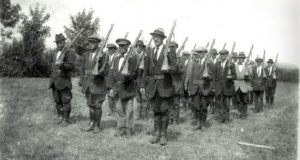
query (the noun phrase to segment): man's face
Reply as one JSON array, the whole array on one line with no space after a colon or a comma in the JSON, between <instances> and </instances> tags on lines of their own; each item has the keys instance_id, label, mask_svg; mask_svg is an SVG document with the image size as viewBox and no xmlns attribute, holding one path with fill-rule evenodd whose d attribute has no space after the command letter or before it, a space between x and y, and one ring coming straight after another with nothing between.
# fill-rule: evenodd
<instances>
[{"instance_id":1,"label":"man's face","mask_svg":"<svg viewBox=\"0 0 300 160\"><path fill-rule=\"evenodd\" d=\"M220 54L220 57L221 61L225 61L227 59L228 55L229 54Z\"/></svg>"},{"instance_id":2,"label":"man's face","mask_svg":"<svg viewBox=\"0 0 300 160\"><path fill-rule=\"evenodd\" d=\"M215 59L217 56L218 55L214 54L212 55L212 59Z\"/></svg>"},{"instance_id":3,"label":"man's face","mask_svg":"<svg viewBox=\"0 0 300 160\"><path fill-rule=\"evenodd\" d=\"M90 50L94 50L98 48L100 42L94 41L89 41L88 48Z\"/></svg>"},{"instance_id":4,"label":"man's face","mask_svg":"<svg viewBox=\"0 0 300 160\"><path fill-rule=\"evenodd\" d=\"M123 45L119 45L119 50L120 54L124 54L128 51L129 45L127 45L121 44Z\"/></svg>"},{"instance_id":5,"label":"man's face","mask_svg":"<svg viewBox=\"0 0 300 160\"><path fill-rule=\"evenodd\" d=\"M188 55L183 55L184 59L188 59L190 55L186 54Z\"/></svg>"},{"instance_id":6,"label":"man's face","mask_svg":"<svg viewBox=\"0 0 300 160\"><path fill-rule=\"evenodd\" d=\"M268 63L268 67L271 67L272 65L272 63Z\"/></svg>"},{"instance_id":7,"label":"man's face","mask_svg":"<svg viewBox=\"0 0 300 160\"><path fill-rule=\"evenodd\" d=\"M153 35L153 39L154 39L155 46L159 46L163 43L163 39L165 39L161 36L157 35Z\"/></svg>"},{"instance_id":8,"label":"man's face","mask_svg":"<svg viewBox=\"0 0 300 160\"><path fill-rule=\"evenodd\" d=\"M60 51L62 50L66 43L65 40L61 40L63 41L58 41L56 42L57 50Z\"/></svg>"},{"instance_id":9,"label":"man's face","mask_svg":"<svg viewBox=\"0 0 300 160\"><path fill-rule=\"evenodd\" d=\"M109 47L107 51L109 55L111 55L115 53L116 49L117 48Z\"/></svg>"},{"instance_id":10,"label":"man's face","mask_svg":"<svg viewBox=\"0 0 300 160\"><path fill-rule=\"evenodd\" d=\"M233 62L237 62L238 58L237 57L233 57Z\"/></svg>"},{"instance_id":11,"label":"man's face","mask_svg":"<svg viewBox=\"0 0 300 160\"><path fill-rule=\"evenodd\" d=\"M245 60L245 58L238 58L239 63L243 63Z\"/></svg>"},{"instance_id":12,"label":"man's face","mask_svg":"<svg viewBox=\"0 0 300 160\"><path fill-rule=\"evenodd\" d=\"M136 48L137 53L140 54L144 51L144 47L141 45L137 45Z\"/></svg>"},{"instance_id":13,"label":"man's face","mask_svg":"<svg viewBox=\"0 0 300 160\"><path fill-rule=\"evenodd\" d=\"M206 53L205 52L201 52L199 55L199 58L202 60L205 56Z\"/></svg>"},{"instance_id":14,"label":"man's face","mask_svg":"<svg viewBox=\"0 0 300 160\"><path fill-rule=\"evenodd\" d=\"M170 46L169 48L171 52L176 52L177 48L176 46Z\"/></svg>"},{"instance_id":15,"label":"man's face","mask_svg":"<svg viewBox=\"0 0 300 160\"><path fill-rule=\"evenodd\" d=\"M260 61L255 62L257 63L257 66L261 66L261 63L263 62Z\"/></svg>"}]
</instances>

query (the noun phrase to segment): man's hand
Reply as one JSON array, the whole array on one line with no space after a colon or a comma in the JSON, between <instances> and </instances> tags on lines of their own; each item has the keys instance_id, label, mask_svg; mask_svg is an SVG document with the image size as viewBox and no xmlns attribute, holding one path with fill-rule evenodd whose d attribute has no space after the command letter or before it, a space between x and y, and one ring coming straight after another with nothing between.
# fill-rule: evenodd
<instances>
[{"instance_id":1,"label":"man's hand","mask_svg":"<svg viewBox=\"0 0 300 160\"><path fill-rule=\"evenodd\" d=\"M109 96L112 97L113 97L114 93L113 89L112 88L109 92Z\"/></svg>"},{"instance_id":2,"label":"man's hand","mask_svg":"<svg viewBox=\"0 0 300 160\"><path fill-rule=\"evenodd\" d=\"M145 95L145 88L140 88L140 91L142 95Z\"/></svg>"}]
</instances>

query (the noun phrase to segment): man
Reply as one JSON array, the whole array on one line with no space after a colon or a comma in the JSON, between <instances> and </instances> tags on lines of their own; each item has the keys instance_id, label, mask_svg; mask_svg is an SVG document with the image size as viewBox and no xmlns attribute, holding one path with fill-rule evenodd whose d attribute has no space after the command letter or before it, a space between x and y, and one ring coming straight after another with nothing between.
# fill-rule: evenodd
<instances>
[{"instance_id":1,"label":"man","mask_svg":"<svg viewBox=\"0 0 300 160\"><path fill-rule=\"evenodd\" d=\"M71 77L71 73L74 69L75 57L75 55L72 50L69 49L65 50L65 53L62 53L63 48L66 46L66 41L65 43L66 38L61 34L56 34L55 39L56 44L57 48L57 52L52 56L51 61L52 61L49 88L52 89L53 95L54 100L56 104L57 113L58 115L58 119L56 119L54 123L57 124L62 124L63 127L66 127L69 123L69 119L71 111L71 103L72 95L71 91L72 87Z\"/></svg>"},{"instance_id":2,"label":"man","mask_svg":"<svg viewBox=\"0 0 300 160\"><path fill-rule=\"evenodd\" d=\"M169 123L172 124L174 120L176 124L179 124L179 120L180 106L180 98L183 93L183 89L182 74L179 70L178 66L177 64L177 69L175 73L172 76L172 83L175 89L175 93L173 101L173 106L171 111L170 112ZM169 46L170 50L170 52L175 52L175 54L178 47L178 44L176 43L177 42L171 41ZM179 60L179 57L178 58Z\"/></svg>"},{"instance_id":3,"label":"man","mask_svg":"<svg viewBox=\"0 0 300 160\"><path fill-rule=\"evenodd\" d=\"M262 111L263 109L263 95L265 87L265 81L266 75L264 74L264 70L262 67L262 63L264 63L262 58L257 57L255 60L257 64L257 66L253 67L253 78L252 82L253 90L254 99L255 107L255 112L257 113Z\"/></svg>"},{"instance_id":4,"label":"man","mask_svg":"<svg viewBox=\"0 0 300 160\"><path fill-rule=\"evenodd\" d=\"M221 123L225 123L225 122L230 120L230 114L229 116L230 107L229 109L230 104L230 100L231 98L234 94L234 86L233 81L236 77L235 68L234 64L227 59L228 55L228 50L224 49L220 51L219 50L220 56L220 61L216 63L213 75L214 75L215 93L216 99L218 104L220 120Z\"/></svg>"},{"instance_id":5,"label":"man","mask_svg":"<svg viewBox=\"0 0 300 160\"><path fill-rule=\"evenodd\" d=\"M248 93L251 89L250 83L249 83L252 72L251 68L246 64L245 59L246 57L244 52L240 52L238 56L238 63L235 64L236 75L236 79L234 82L235 86L236 100L238 112L241 119L245 119L247 116L247 109L248 97Z\"/></svg>"},{"instance_id":6,"label":"man","mask_svg":"<svg viewBox=\"0 0 300 160\"><path fill-rule=\"evenodd\" d=\"M137 74L136 84L137 86L137 93L136 97L137 103L137 119L144 119L148 117L148 113L150 108L150 105L148 100L146 96L140 92L142 78L144 70L144 60L146 55L147 54L142 52L146 52L146 46L142 40L138 40L135 47L138 61L140 63L138 67ZM144 54L144 57L142 57L142 54Z\"/></svg>"},{"instance_id":7,"label":"man","mask_svg":"<svg viewBox=\"0 0 300 160\"><path fill-rule=\"evenodd\" d=\"M110 43L108 44L107 45L107 52L109 56L109 66L110 66L109 70L109 74L105 77L107 85L109 82L110 84L110 78L109 78L111 74L111 69L115 60L118 55L117 51L117 47L114 43ZM115 104L116 102L112 95L111 96L108 92L107 97L107 99L109 108L109 112L108 115L112 115L114 114L116 109L115 108Z\"/></svg>"},{"instance_id":8,"label":"man","mask_svg":"<svg viewBox=\"0 0 300 160\"><path fill-rule=\"evenodd\" d=\"M236 109L237 107L237 97L236 92L234 92L234 96L233 94L231 101L232 101L232 109ZM239 59L238 54L237 52L233 52L232 55L232 63L235 65L237 65Z\"/></svg>"},{"instance_id":9,"label":"man","mask_svg":"<svg viewBox=\"0 0 300 160\"><path fill-rule=\"evenodd\" d=\"M178 62L178 72L181 73L181 83L182 89L180 97L181 102L182 100L183 108L186 109L187 109L190 102L188 92L184 90L184 82L185 76L187 69L190 53L191 52L186 51L183 51L181 56ZM178 116L179 118L179 115Z\"/></svg>"},{"instance_id":10,"label":"man","mask_svg":"<svg viewBox=\"0 0 300 160\"><path fill-rule=\"evenodd\" d=\"M265 69L265 72L267 76L266 83L265 93L266 93L265 97L267 106L270 107L273 105L274 101L274 97L277 84L276 79L277 81L278 74L276 66L274 66L274 64L273 59L270 59L267 61L268 65Z\"/></svg>"},{"instance_id":11,"label":"man","mask_svg":"<svg viewBox=\"0 0 300 160\"><path fill-rule=\"evenodd\" d=\"M174 87L172 84L172 75L176 69L176 53L170 51L167 55L168 60L169 70L162 70L164 58L164 50L168 49L164 44L163 46L163 41L166 37L163 28L159 28L154 30L151 34L153 38L155 44L154 48L148 50L147 56L145 60L145 65L143 77L144 81L142 84L141 92L146 94L146 96L150 99L151 107L153 108L154 118L154 124L155 136L149 142L153 144L158 142L162 145L167 145L167 130L169 122L169 111L172 105L172 102L175 91Z\"/></svg>"},{"instance_id":12,"label":"man","mask_svg":"<svg viewBox=\"0 0 300 160\"><path fill-rule=\"evenodd\" d=\"M214 80L211 84L212 88L211 86L212 90L209 97L210 97L210 99L209 104L211 109L211 113L214 114L216 111L215 98L215 94L214 90L215 87ZM210 62L209 62L213 69L214 69L217 62L217 58L218 54L217 50L213 48L211 51L211 58Z\"/></svg>"},{"instance_id":13,"label":"man","mask_svg":"<svg viewBox=\"0 0 300 160\"><path fill-rule=\"evenodd\" d=\"M131 53L128 53L128 50L131 43L129 40L122 38L115 40L119 47L119 56L115 60L110 78L110 85L111 91L110 95L113 95L116 101L116 112L115 117L117 121L117 131L115 132L115 136L121 136L125 135L129 137L133 135L134 133L133 129L134 125L133 108L134 103L134 99L136 92L136 87L135 83L136 75L136 65L137 61L136 56Z\"/></svg>"},{"instance_id":14,"label":"man","mask_svg":"<svg viewBox=\"0 0 300 160\"><path fill-rule=\"evenodd\" d=\"M192 98L192 107L195 114L197 120L197 124L195 128L192 129L196 130L202 130L202 127L204 127L206 122L207 114L207 108L209 104L209 95L211 91L211 85L210 85L212 78L212 69L210 65L206 64L205 60L205 56L207 52L208 53L206 48L202 47L201 47L194 50L194 56L195 56L192 68L192 72L190 76L189 78L188 76L188 86L184 86L187 87L189 94Z\"/></svg>"},{"instance_id":15,"label":"man","mask_svg":"<svg viewBox=\"0 0 300 160\"><path fill-rule=\"evenodd\" d=\"M237 52L233 52L232 55L232 64L233 62L235 66L238 62L239 58L239 57Z\"/></svg>"},{"instance_id":16,"label":"man","mask_svg":"<svg viewBox=\"0 0 300 160\"><path fill-rule=\"evenodd\" d=\"M86 132L92 131L95 133L100 133L100 123L102 115L102 105L105 99L107 92L107 87L105 77L108 73L109 67L108 61L109 57L106 53L102 52L98 60L95 56L97 56L98 48L101 40L98 36L94 35L87 38L88 43L88 50L83 56L83 61L82 70L84 74L84 78L82 88L82 92L84 93L87 100L87 105L89 108L90 123L88 127L81 130L88 131ZM95 69L94 67L98 62L98 68Z\"/></svg>"}]
</instances>

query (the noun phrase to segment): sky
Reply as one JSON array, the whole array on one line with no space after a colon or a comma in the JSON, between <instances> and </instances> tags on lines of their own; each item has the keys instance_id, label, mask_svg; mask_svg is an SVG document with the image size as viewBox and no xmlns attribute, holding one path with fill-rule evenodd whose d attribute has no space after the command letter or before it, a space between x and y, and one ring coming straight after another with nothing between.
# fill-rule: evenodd
<instances>
[{"instance_id":1,"label":"sky","mask_svg":"<svg viewBox=\"0 0 300 160\"><path fill-rule=\"evenodd\" d=\"M139 31L143 30L142 39L146 41L150 39L150 32L157 28L164 28L166 35L168 35L174 20L178 20L175 30L175 40L180 46L183 42L185 37L189 37L186 45L185 50L191 50L195 43L199 46L205 46L207 42L216 39L215 49L221 49L226 42L226 49L231 50L233 42L236 41L236 52L244 51L248 55L251 45L254 44L253 55L254 59L257 55L261 57L266 49L266 59L272 58L275 59L277 52L279 55L278 61L283 63L298 64L300 57L298 53L300 51L298 47L299 41L297 38L299 34L299 17L298 0L104 0L10 0L13 4L18 3L21 5L23 13L28 14L29 10L29 6L34 6L37 2L42 5L46 5L46 9L50 14L50 19L46 24L51 27L51 37L46 38L46 47L55 48L54 38L56 33L63 33L64 29L63 26L70 26L70 16L84 9L92 9L95 11L94 16L100 18L100 35L104 37L111 24L115 25L110 37L109 42L114 42L117 38L124 37L125 33L129 32L128 38L133 42Z\"/></svg>"}]
</instances>

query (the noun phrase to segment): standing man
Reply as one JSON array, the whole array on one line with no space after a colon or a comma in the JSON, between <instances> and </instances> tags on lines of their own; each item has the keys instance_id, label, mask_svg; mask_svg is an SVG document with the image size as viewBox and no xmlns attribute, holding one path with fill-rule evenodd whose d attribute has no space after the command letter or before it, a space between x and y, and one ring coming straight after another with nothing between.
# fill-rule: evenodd
<instances>
[{"instance_id":1,"label":"standing man","mask_svg":"<svg viewBox=\"0 0 300 160\"><path fill-rule=\"evenodd\" d=\"M112 67L115 60L118 55L117 51L117 47L114 43L110 43L108 44L107 45L107 52L109 56L109 66L110 66L109 70L109 74L105 77L107 85L109 82L110 84L110 78L112 69L110 68ZM115 103L116 103L114 98L113 97L113 96L108 93L107 94L107 99L109 108L109 112L108 115L112 115L114 114L116 109L115 108Z\"/></svg>"},{"instance_id":2,"label":"standing man","mask_svg":"<svg viewBox=\"0 0 300 160\"><path fill-rule=\"evenodd\" d=\"M146 95L150 100L151 105L153 109L154 115L154 124L155 136L149 142L153 144L158 142L162 145L167 145L167 130L169 122L169 111L172 106L173 97L175 92L174 86L172 84L172 75L176 69L176 53L173 51L169 51L167 56L170 69L168 70L162 70L163 63L164 59L164 50L168 49L164 44L163 46L163 41L166 37L163 28L159 28L154 30L151 34L153 38L155 44L154 48L148 50L147 57L145 60L145 67L143 76L144 82L142 85L141 92L146 94Z\"/></svg>"},{"instance_id":3,"label":"standing man","mask_svg":"<svg viewBox=\"0 0 300 160\"><path fill-rule=\"evenodd\" d=\"M273 105L274 101L274 97L277 84L277 78L278 74L276 66L274 66L274 64L273 59L270 59L267 61L268 65L265 69L265 72L267 76L266 83L265 94L266 92L266 98L265 96L267 106L270 107Z\"/></svg>"},{"instance_id":4,"label":"standing man","mask_svg":"<svg viewBox=\"0 0 300 160\"><path fill-rule=\"evenodd\" d=\"M182 74L178 68L179 66L177 65L176 71L172 76L172 83L175 89L175 93L173 101L173 106L171 112L170 110L170 114L169 121L172 125L174 120L176 124L179 124L179 120L180 106L180 98L183 93L183 89ZM178 44L176 43L177 42L171 41L169 46L170 50L170 52L177 52ZM179 57L177 57L178 61L180 61Z\"/></svg>"},{"instance_id":5,"label":"standing man","mask_svg":"<svg viewBox=\"0 0 300 160\"><path fill-rule=\"evenodd\" d=\"M209 95L211 91L211 85L210 85L212 78L212 70L211 66L205 64L205 56L207 52L207 48L201 47L194 50L194 58L192 69L192 73L190 77L188 77L188 86L184 86L188 89L189 94L192 98L192 104L193 110L197 120L197 124L195 128L192 129L197 130L202 130L202 127L204 127L206 122L207 114L207 108L209 104Z\"/></svg>"},{"instance_id":6,"label":"standing man","mask_svg":"<svg viewBox=\"0 0 300 160\"><path fill-rule=\"evenodd\" d=\"M249 90L251 90L250 81L252 73L252 71L250 67L246 64L245 59L246 57L244 52L240 52L238 56L238 62L239 63L235 64L236 74L236 80L234 81L235 87L235 91L237 107L241 119L245 119L247 116L248 95Z\"/></svg>"},{"instance_id":7,"label":"standing man","mask_svg":"<svg viewBox=\"0 0 300 160\"><path fill-rule=\"evenodd\" d=\"M109 67L108 63L109 57L106 53L102 52L99 57L98 61L96 62L97 58L96 57L101 40L98 36L94 35L87 38L88 43L88 51L83 56L83 61L82 70L84 74L84 78L82 88L83 93L84 93L87 100L87 105L89 108L90 123L88 127L81 130L88 131L86 132L92 131L95 133L100 133L100 123L102 115L102 105L105 99L107 92L107 87L106 83L105 78L108 73ZM99 63L95 73L95 63Z\"/></svg>"},{"instance_id":8,"label":"standing man","mask_svg":"<svg viewBox=\"0 0 300 160\"><path fill-rule=\"evenodd\" d=\"M142 56L143 52L146 52L146 46L142 40L138 40L135 47L137 55L138 62L140 63L137 70L137 77L136 81L137 89L136 93L137 107L137 119L142 119L147 118L150 107L149 101L148 100L146 96L140 92L141 85L143 76L144 68L144 61L146 53L144 53L144 57ZM143 61L142 59L143 57Z\"/></svg>"},{"instance_id":9,"label":"standing man","mask_svg":"<svg viewBox=\"0 0 300 160\"><path fill-rule=\"evenodd\" d=\"M179 71L181 74L181 80L182 78L181 84L183 88L183 91L181 96L181 100L183 105L183 108L186 109L188 108L190 102L188 92L184 90L184 81L185 75L187 71L188 62L189 60L190 52L186 51L183 51L182 54L181 58L179 59L178 66Z\"/></svg>"},{"instance_id":10,"label":"standing man","mask_svg":"<svg viewBox=\"0 0 300 160\"><path fill-rule=\"evenodd\" d=\"M121 136L125 135L129 136L133 135L134 131L133 130L134 124L133 109L134 99L136 92L136 87L135 83L136 75L136 65L137 61L136 56L131 53L128 53L128 50L131 43L129 40L122 38L116 40L116 42L119 46L119 56L115 60L110 78L110 85L111 91L110 95L112 95L116 101L116 112L115 117L117 121L117 132L115 132L115 136ZM128 68L124 67L128 64Z\"/></svg>"},{"instance_id":11,"label":"standing man","mask_svg":"<svg viewBox=\"0 0 300 160\"><path fill-rule=\"evenodd\" d=\"M52 56L51 61L52 61L49 88L52 89L53 95L54 100L56 104L57 113L58 115L58 119L56 119L54 123L57 124L61 124L62 122L62 126L65 127L69 124L69 119L71 111L71 103L72 95L71 91L72 87L71 77L71 73L74 69L75 57L75 55L72 50L69 49L65 50L65 53L61 53L66 44L65 39L66 41L66 39L63 34L56 34L55 39L56 44L57 48L57 52Z\"/></svg>"},{"instance_id":12,"label":"standing man","mask_svg":"<svg viewBox=\"0 0 300 160\"><path fill-rule=\"evenodd\" d=\"M220 60L215 66L214 78L215 88L215 94L218 105L220 118L220 122L223 123L230 120L230 116L229 114L230 110L229 105L230 107L230 100L231 98L234 94L234 85L233 81L236 77L235 68L234 64L227 59L229 51L225 49L224 49L220 51L219 50L220 56Z\"/></svg>"},{"instance_id":13,"label":"standing man","mask_svg":"<svg viewBox=\"0 0 300 160\"><path fill-rule=\"evenodd\" d=\"M264 72L264 69L262 67L263 59L258 57L255 60L257 64L257 66L253 67L253 78L252 82L253 90L254 99L255 107L255 112L257 113L262 111L263 109L263 95L265 88L265 78L266 78L263 72Z\"/></svg>"},{"instance_id":14,"label":"standing man","mask_svg":"<svg viewBox=\"0 0 300 160\"><path fill-rule=\"evenodd\" d=\"M215 113L217 108L216 107L215 101L216 103L215 94L215 85L214 80L211 84L211 88L212 90L209 97L210 97L209 104L211 109L211 113L213 114ZM218 53L216 49L212 49L211 52L212 52L211 55L212 55L211 58L210 63L209 61L211 68L212 66L212 69L213 71L217 62L217 59Z\"/></svg>"},{"instance_id":15,"label":"standing man","mask_svg":"<svg viewBox=\"0 0 300 160\"><path fill-rule=\"evenodd\" d=\"M236 66L237 65L240 58L239 57L237 52L233 52L232 55L232 63ZM236 109L237 107L237 96L235 91L234 94L232 97L232 109Z\"/></svg>"}]
</instances>

